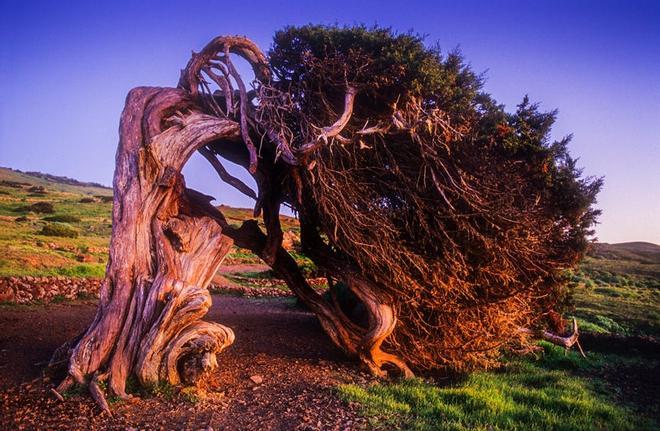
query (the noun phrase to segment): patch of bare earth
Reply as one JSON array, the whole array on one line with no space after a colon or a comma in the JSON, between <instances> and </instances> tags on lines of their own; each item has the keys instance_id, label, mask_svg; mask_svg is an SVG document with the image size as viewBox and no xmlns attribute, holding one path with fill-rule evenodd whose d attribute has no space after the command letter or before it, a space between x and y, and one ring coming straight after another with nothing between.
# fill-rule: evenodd
<instances>
[{"instance_id":1,"label":"patch of bare earth","mask_svg":"<svg viewBox=\"0 0 660 431\"><path fill-rule=\"evenodd\" d=\"M371 378L362 372L329 342L313 314L292 307L290 299L267 299L261 300L224 296L213 296L214 304L206 318L232 327L236 335L236 343L218 356L220 367L209 379L206 394L187 399L181 394L168 394L158 397L144 397L136 403L118 402L112 404L113 416L104 415L87 395L70 395L63 403L57 400L48 392L54 382L40 376L43 365L34 365L48 360L53 350L85 328L94 316L95 305L91 303L61 304L25 307L2 307L0 311L0 429L168 429L261 430L350 430L367 428L367 421L357 415L357 408L340 400L333 389L340 383L367 383Z\"/></svg>"}]
</instances>

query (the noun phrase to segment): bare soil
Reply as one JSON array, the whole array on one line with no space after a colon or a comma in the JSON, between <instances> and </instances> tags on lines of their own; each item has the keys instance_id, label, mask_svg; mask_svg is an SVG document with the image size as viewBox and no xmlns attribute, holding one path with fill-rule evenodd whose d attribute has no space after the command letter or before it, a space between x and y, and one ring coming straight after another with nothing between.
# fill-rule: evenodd
<instances>
[{"instance_id":1,"label":"bare soil","mask_svg":"<svg viewBox=\"0 0 660 431\"><path fill-rule=\"evenodd\" d=\"M144 396L136 403L119 401L111 404L114 414L110 417L103 413L85 393L70 395L62 403L48 391L58 381L42 377L43 364L57 347L83 330L93 318L96 306L93 302L0 308L0 429L170 429L259 430L350 430L368 428L367 421L356 414L357 408L340 400L334 388L341 383L367 383L372 378L360 370L333 346L312 314L295 308L291 299L253 299L225 296L213 296L214 305L205 319L220 322L231 327L236 333L236 342L218 356L220 366L209 380L206 394L190 397L169 388L162 390L160 396Z\"/></svg>"},{"instance_id":2,"label":"bare soil","mask_svg":"<svg viewBox=\"0 0 660 431\"><path fill-rule=\"evenodd\" d=\"M219 274L224 274L241 273L248 272L262 272L267 271L271 269L270 267L264 264L260 263L251 263L247 264L245 263L241 263L243 264L223 265L218 269Z\"/></svg>"}]
</instances>

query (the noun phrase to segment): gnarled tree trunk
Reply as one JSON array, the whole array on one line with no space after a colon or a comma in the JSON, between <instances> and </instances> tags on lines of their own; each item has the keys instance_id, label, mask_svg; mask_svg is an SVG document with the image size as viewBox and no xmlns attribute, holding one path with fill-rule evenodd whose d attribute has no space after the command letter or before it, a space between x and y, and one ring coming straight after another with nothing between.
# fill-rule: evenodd
<instances>
[{"instance_id":1,"label":"gnarled tree trunk","mask_svg":"<svg viewBox=\"0 0 660 431\"><path fill-rule=\"evenodd\" d=\"M207 197L185 187L181 170L193 152L214 139L238 136L240 127L233 121L202 114L194 110L184 91L176 89L136 88L129 93L121 119L119 148L117 152L114 186L113 228L109 261L101 292L100 304L94 321L70 351L69 376L60 386L60 390L74 382L89 383L92 394L106 410L107 406L98 385L99 380L108 379L110 389L119 396L126 397L125 381L133 373L144 386L164 380L173 384L183 381L195 383L203 372L216 366L215 355L234 341L232 330L220 324L201 321L212 303L206 287L233 243L216 221L199 211L199 204Z\"/></svg>"}]
</instances>

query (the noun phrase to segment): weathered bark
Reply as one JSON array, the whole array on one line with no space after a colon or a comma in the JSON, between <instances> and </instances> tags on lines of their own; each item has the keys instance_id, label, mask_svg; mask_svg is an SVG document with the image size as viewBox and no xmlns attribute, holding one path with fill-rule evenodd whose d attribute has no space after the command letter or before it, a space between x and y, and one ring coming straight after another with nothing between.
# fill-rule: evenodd
<instances>
[{"instance_id":1,"label":"weathered bark","mask_svg":"<svg viewBox=\"0 0 660 431\"><path fill-rule=\"evenodd\" d=\"M113 228L109 260L101 291L99 307L94 321L70 352L68 371L70 377L61 384L60 391L73 382L89 384L91 393L103 408L108 409L97 383L107 378L112 392L126 398L125 383L128 375L135 375L144 386L163 380L173 384L181 382L196 383L204 372L217 366L215 355L234 341L233 331L223 325L201 321L212 303L206 287L233 243L215 220L200 213L196 204L205 196L186 188L180 171L193 152L215 139L238 136L241 130L236 122L198 113L182 89L136 88L129 93L121 119L119 148L117 152L114 184Z\"/></svg>"}]
</instances>

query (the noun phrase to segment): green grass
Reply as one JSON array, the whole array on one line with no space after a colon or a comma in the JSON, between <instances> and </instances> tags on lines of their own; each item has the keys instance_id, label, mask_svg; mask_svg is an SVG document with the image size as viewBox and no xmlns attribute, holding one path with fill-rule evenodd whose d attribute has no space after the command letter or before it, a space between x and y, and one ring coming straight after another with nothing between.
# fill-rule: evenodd
<instances>
[{"instance_id":1,"label":"green grass","mask_svg":"<svg viewBox=\"0 0 660 431\"><path fill-rule=\"evenodd\" d=\"M652 420L634 413L629 406L623 406L610 397L611 390L604 381L590 374L605 364L619 361L623 363L630 360L610 355L594 355L589 359L584 359L574 353L564 354L563 349L543 343L545 353L542 359L511 359L502 370L472 373L460 382L447 386L437 386L419 379L406 380L396 383L375 384L367 387L344 385L339 387L339 393L344 400L358 403L363 414L370 418L374 427L381 429L431 430L631 430L655 429Z\"/></svg>"},{"instance_id":2,"label":"green grass","mask_svg":"<svg viewBox=\"0 0 660 431\"><path fill-rule=\"evenodd\" d=\"M568 312L571 316L576 317L582 331L623 335L644 335L658 338L660 334L660 263L654 263L624 260L596 258L587 258L571 276L571 283L574 294L573 298L574 308Z\"/></svg>"},{"instance_id":3,"label":"green grass","mask_svg":"<svg viewBox=\"0 0 660 431\"><path fill-rule=\"evenodd\" d=\"M51 181L0 168L0 231L0 248L4 251L0 257L0 276L35 276L58 275L96 277L102 277L108 254L108 246L111 229L111 203L80 204L79 200L85 196L98 195L111 196L111 190L94 187L72 186ZM46 202L52 205L55 213L41 219L39 215L25 211L22 216L24 221L16 222L17 215L37 202ZM62 226L53 222L75 222L75 229L67 225L67 231L77 232L77 238L42 235L52 232L52 226ZM30 187L43 187L48 194L39 197L30 196ZM76 257L83 251L92 257L93 263L80 263Z\"/></svg>"},{"instance_id":4,"label":"green grass","mask_svg":"<svg viewBox=\"0 0 660 431\"><path fill-rule=\"evenodd\" d=\"M48 216L43 218L42 220L50 222L74 223L81 222L80 218L77 217L70 214L58 214L60 215Z\"/></svg>"},{"instance_id":5,"label":"green grass","mask_svg":"<svg viewBox=\"0 0 660 431\"><path fill-rule=\"evenodd\" d=\"M253 253L248 250L234 247L230 253L228 254L228 258L239 261L242 263L261 263L260 259L257 255Z\"/></svg>"}]
</instances>

